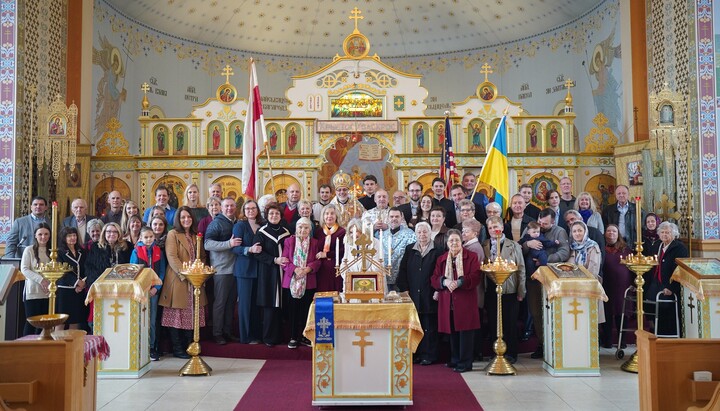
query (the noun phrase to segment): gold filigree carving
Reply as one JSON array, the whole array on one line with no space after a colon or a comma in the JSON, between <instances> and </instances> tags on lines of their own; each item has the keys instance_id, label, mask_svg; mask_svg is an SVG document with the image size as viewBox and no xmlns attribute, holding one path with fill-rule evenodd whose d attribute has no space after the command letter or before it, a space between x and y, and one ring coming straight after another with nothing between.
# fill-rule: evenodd
<instances>
[{"instance_id":1,"label":"gold filigree carving","mask_svg":"<svg viewBox=\"0 0 720 411\"><path fill-rule=\"evenodd\" d=\"M373 69L365 72L366 82L377 85L382 88L386 88L395 87L398 85L398 80L388 74L384 73L379 70Z\"/></svg>"},{"instance_id":2,"label":"gold filigree carving","mask_svg":"<svg viewBox=\"0 0 720 411\"><path fill-rule=\"evenodd\" d=\"M119 131L122 125L117 118L112 117L106 125L107 131L102 136L96 145L97 149L96 156L129 156L129 143L125 138L123 132Z\"/></svg>"},{"instance_id":3,"label":"gold filigree carving","mask_svg":"<svg viewBox=\"0 0 720 411\"><path fill-rule=\"evenodd\" d=\"M317 79L316 84L317 88L333 88L341 83L346 83L348 79L349 75L348 71L344 69L340 69L329 73Z\"/></svg>"},{"instance_id":4,"label":"gold filigree carving","mask_svg":"<svg viewBox=\"0 0 720 411\"><path fill-rule=\"evenodd\" d=\"M601 112L594 117L593 122L597 127L591 128L590 133L585 138L585 152L596 153L612 153L615 145L617 145L618 140L611 129L607 126L608 120L604 114Z\"/></svg>"}]
</instances>

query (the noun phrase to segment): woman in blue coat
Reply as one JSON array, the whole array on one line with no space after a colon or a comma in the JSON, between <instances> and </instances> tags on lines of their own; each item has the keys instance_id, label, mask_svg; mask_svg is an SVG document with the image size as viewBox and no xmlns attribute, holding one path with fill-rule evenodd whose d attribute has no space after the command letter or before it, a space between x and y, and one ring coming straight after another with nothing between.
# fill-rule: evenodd
<instances>
[{"instance_id":1,"label":"woman in blue coat","mask_svg":"<svg viewBox=\"0 0 720 411\"><path fill-rule=\"evenodd\" d=\"M258 228L265 224L259 212L258 204L253 200L249 200L243 206L243 217L233 226L233 237L242 239L242 245L233 247L233 251L237 256L234 267L234 275L236 279L238 299L239 332L240 344L258 343L261 339L261 322L257 302L257 260L249 255L262 251L259 245L253 243L253 239Z\"/></svg>"}]
</instances>

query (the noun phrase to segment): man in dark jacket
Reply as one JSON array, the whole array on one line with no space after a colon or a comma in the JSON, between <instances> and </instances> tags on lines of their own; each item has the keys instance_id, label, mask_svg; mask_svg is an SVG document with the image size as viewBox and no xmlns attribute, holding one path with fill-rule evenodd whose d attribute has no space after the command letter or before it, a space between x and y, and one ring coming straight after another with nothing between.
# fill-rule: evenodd
<instances>
[{"instance_id":1,"label":"man in dark jacket","mask_svg":"<svg viewBox=\"0 0 720 411\"><path fill-rule=\"evenodd\" d=\"M618 225L619 233L630 247L634 247L638 234L642 236L642 233L636 233L636 204L629 201L629 188L624 185L618 185L615 191L616 203L610 204L603 208L601 215L605 228L610 224ZM641 221L645 221L645 212L641 208Z\"/></svg>"}]
</instances>

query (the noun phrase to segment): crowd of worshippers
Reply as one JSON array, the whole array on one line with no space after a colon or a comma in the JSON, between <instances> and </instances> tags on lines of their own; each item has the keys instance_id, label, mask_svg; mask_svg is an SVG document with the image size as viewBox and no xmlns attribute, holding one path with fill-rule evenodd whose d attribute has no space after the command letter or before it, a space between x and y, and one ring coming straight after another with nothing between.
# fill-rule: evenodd
<instances>
[{"instance_id":1,"label":"crowd of worshippers","mask_svg":"<svg viewBox=\"0 0 720 411\"><path fill-rule=\"evenodd\" d=\"M69 314L68 327L92 329L93 311L83 303L88 289L108 267L124 263L139 263L154 269L164 284L150 289L150 358L157 361L162 355L159 335L168 335L174 357L187 358L186 348L193 330L192 287L181 273L183 264L200 258L218 270L201 294L200 325L210 324L215 343L265 344L269 347L287 343L289 349L312 344L302 334L314 292L343 291L343 279L336 276L336 256L348 257L358 233L373 233L373 247L390 260L391 272L386 281L388 291L409 292L425 333L413 361L426 366L438 362L440 341L450 341L450 360L446 365L457 372L467 372L496 338L496 289L482 273L480 265L499 256L517 263L518 268L502 286L503 324L509 361L517 361L519 342L535 337L538 343L530 358L543 357L542 284L530 277L539 266L566 261L586 267L601 282L610 300L599 304L601 346L611 348L618 335L624 293L635 277L619 260L631 253L639 235L646 255L657 255L660 265L646 274L647 296L667 299L679 294L679 284L669 281L677 258L689 255L673 222L661 222L656 214L642 212L642 233L636 233L636 205L629 201L628 186L615 187L615 202L600 209L587 191L574 196L572 180L564 176L559 182L559 189L546 192L547 208L540 209L531 203L532 186L525 184L511 198L504 219L500 205L476 190L476 176L466 173L461 184L451 185L447 199L444 180L436 177L428 191L419 181L411 181L404 191L389 192L379 187L375 176L367 175L363 182L364 196L353 199L351 178L333 178L333 185L320 185L316 202L303 199L297 183L286 188L286 201L278 203L272 194L238 204L233 198L221 198L222 186L212 185L203 207L197 185L191 184L184 192L184 205L176 209L168 205L168 189L160 185L155 191L155 205L141 212L137 203L114 191L109 194L107 207L101 218L90 217L85 199L74 199L70 216L62 221L58 238L58 258L74 269L59 280L56 311ZM14 221L6 246L6 256L21 258L21 269L25 277L24 299L26 316L47 313L48 283L37 271L37 264L48 262L50 233L46 198L33 197L30 214ZM671 311L659 321L664 333L671 333L676 324ZM203 234L203 247L196 249L196 234ZM26 323L25 334L40 332Z\"/></svg>"}]
</instances>

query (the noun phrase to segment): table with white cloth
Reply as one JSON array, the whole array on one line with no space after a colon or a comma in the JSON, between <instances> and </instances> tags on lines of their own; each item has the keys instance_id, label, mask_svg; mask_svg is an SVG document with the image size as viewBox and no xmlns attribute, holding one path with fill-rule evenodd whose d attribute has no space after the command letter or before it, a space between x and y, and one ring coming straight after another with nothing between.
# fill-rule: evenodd
<instances>
[{"instance_id":1,"label":"table with white cloth","mask_svg":"<svg viewBox=\"0 0 720 411\"><path fill-rule=\"evenodd\" d=\"M677 266L671 277L671 281L679 282L682 286L680 299L682 306L680 310L684 327L684 338L699 338L703 339L720 338L720 260L713 258L676 258Z\"/></svg>"},{"instance_id":2,"label":"table with white cloth","mask_svg":"<svg viewBox=\"0 0 720 411\"><path fill-rule=\"evenodd\" d=\"M304 335L313 342L312 406L403 405L412 405L413 370L412 355L424 335L417 312L412 302L350 303L336 303L333 308L335 341L333 347L314 345L316 328L315 315L315 301L309 311Z\"/></svg>"},{"instance_id":3,"label":"table with white cloth","mask_svg":"<svg viewBox=\"0 0 720 411\"><path fill-rule=\"evenodd\" d=\"M599 281L585 267L567 263L562 263L539 267L532 277L540 282L543 286L544 359L543 368L553 376L600 376L598 329L598 300L607 301L608 299Z\"/></svg>"},{"instance_id":4,"label":"table with white cloth","mask_svg":"<svg viewBox=\"0 0 720 411\"><path fill-rule=\"evenodd\" d=\"M143 268L132 278L122 278L114 273L115 268L109 268L93 284L88 293L86 304L94 300L93 334L104 336L112 351L112 357L98 364L98 378L139 378L150 370L149 345L149 291L152 286L161 285L162 281L152 269Z\"/></svg>"}]
</instances>

